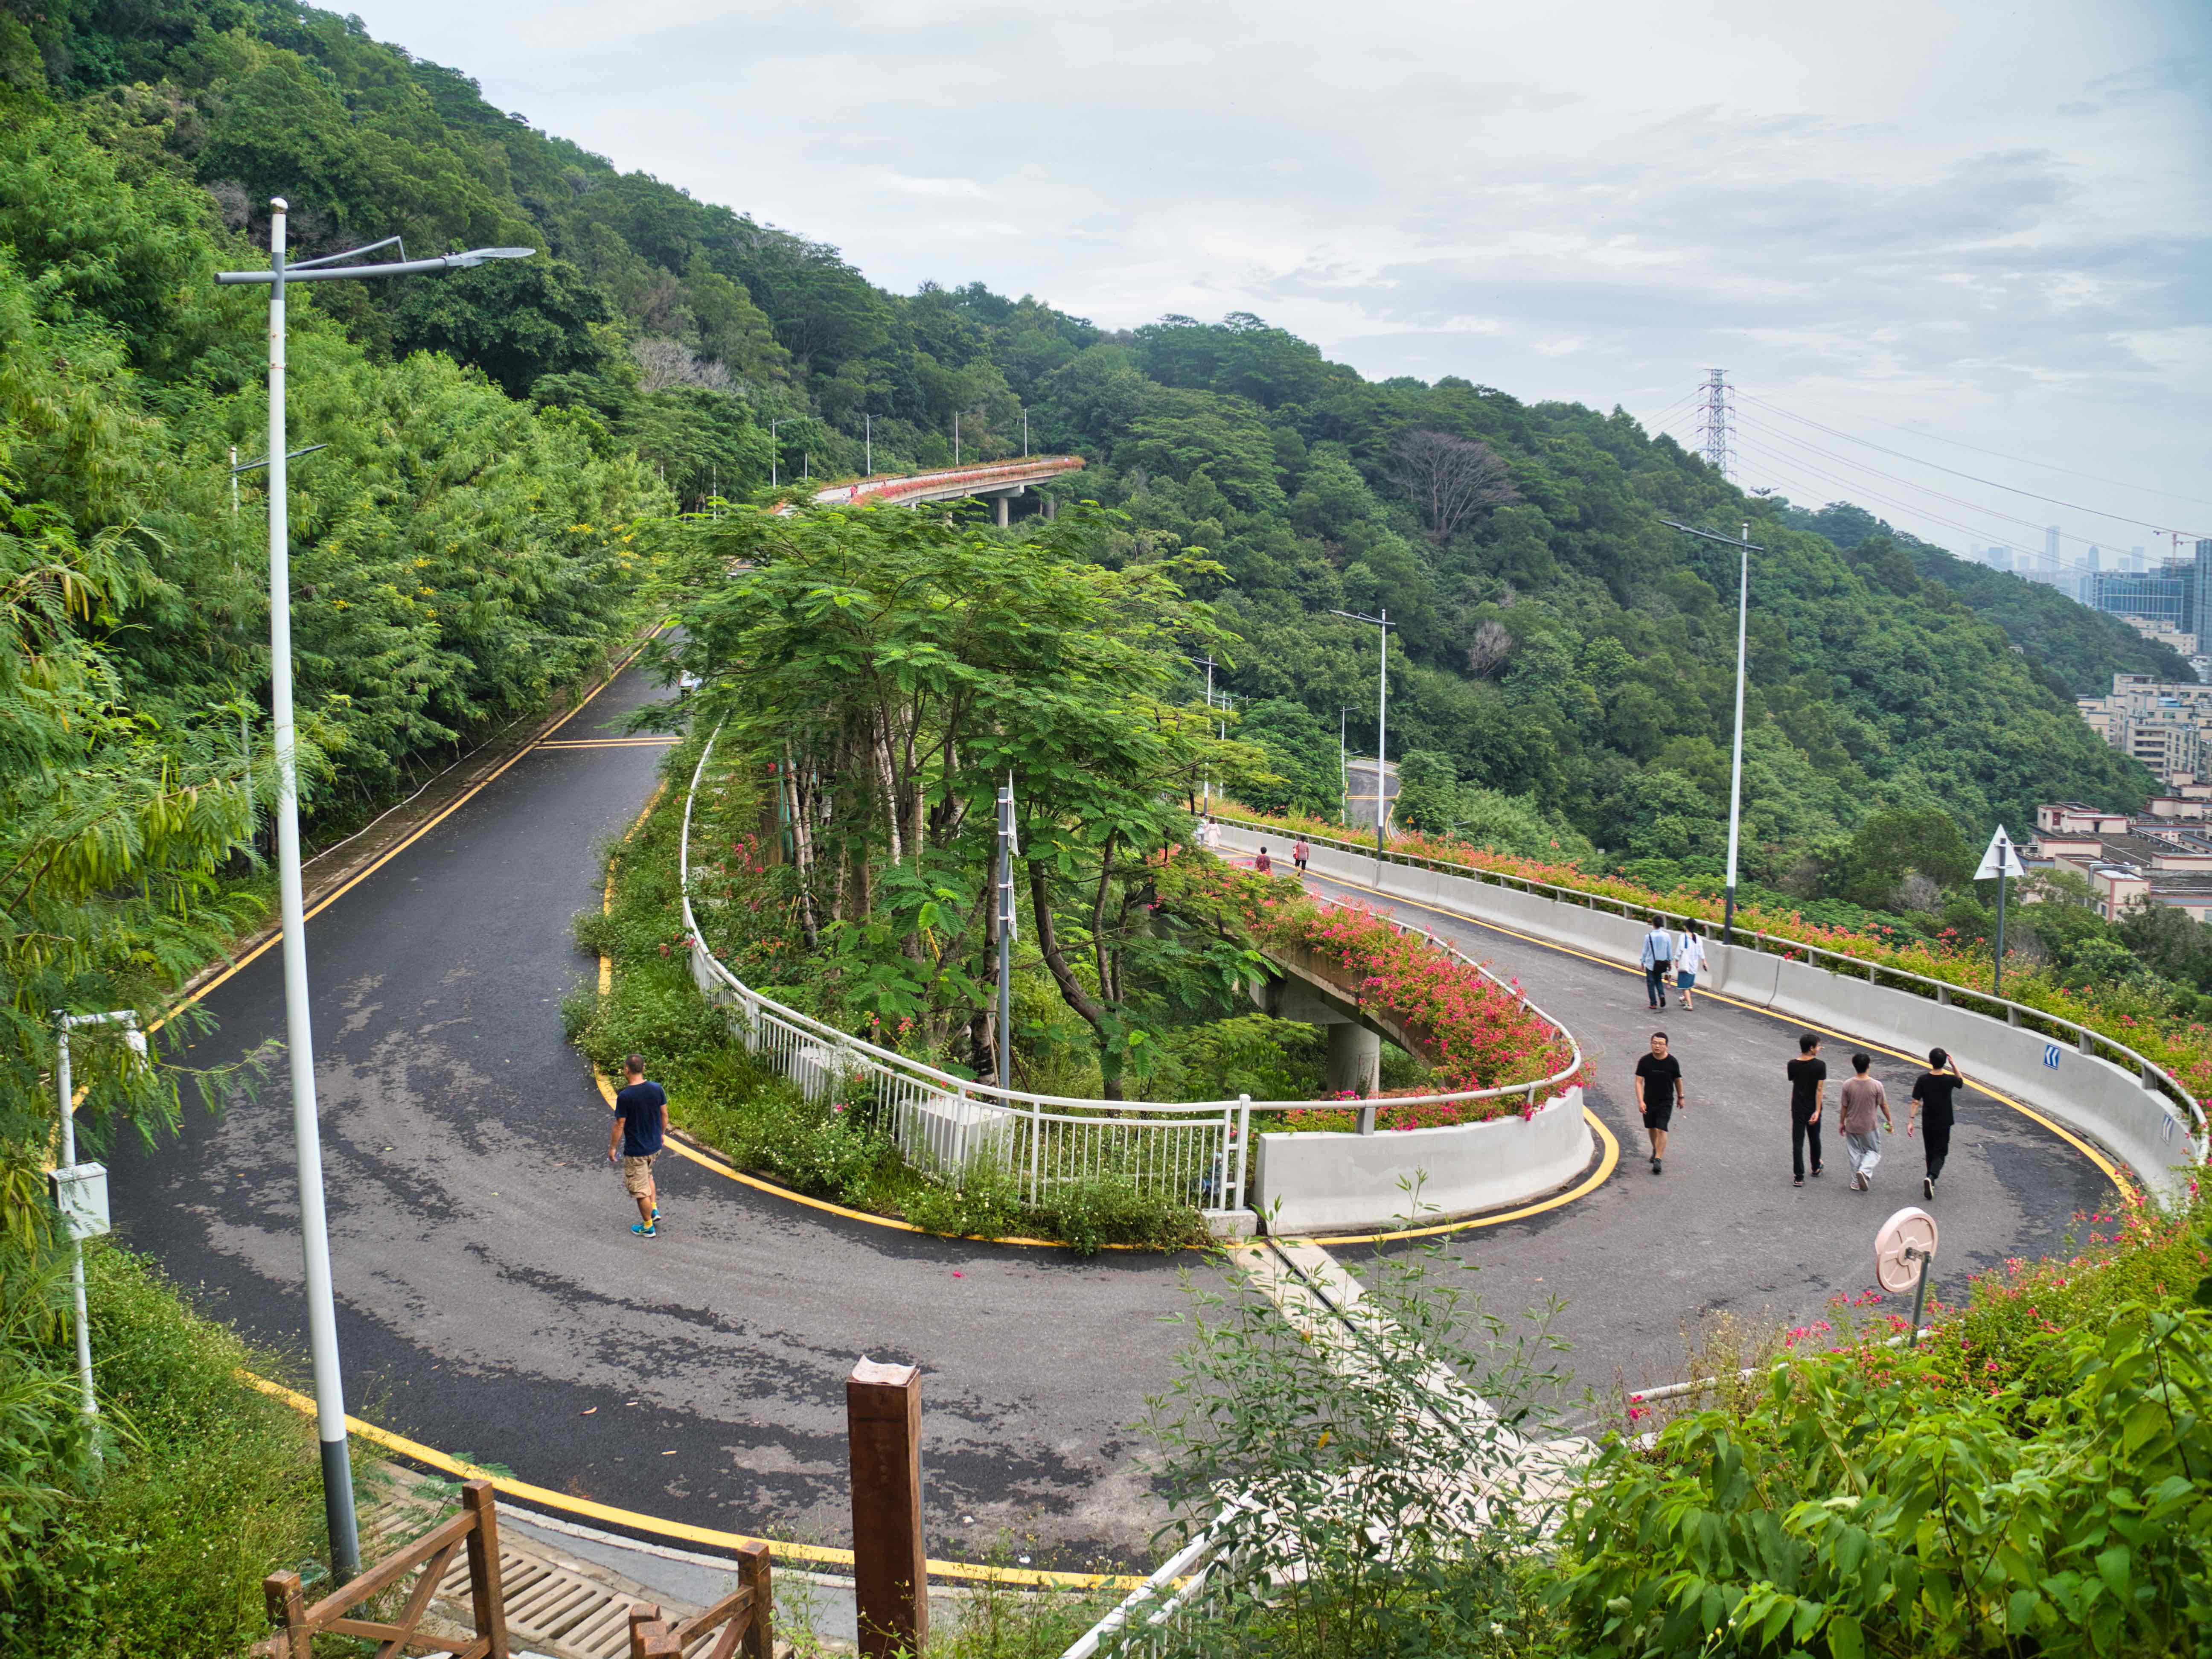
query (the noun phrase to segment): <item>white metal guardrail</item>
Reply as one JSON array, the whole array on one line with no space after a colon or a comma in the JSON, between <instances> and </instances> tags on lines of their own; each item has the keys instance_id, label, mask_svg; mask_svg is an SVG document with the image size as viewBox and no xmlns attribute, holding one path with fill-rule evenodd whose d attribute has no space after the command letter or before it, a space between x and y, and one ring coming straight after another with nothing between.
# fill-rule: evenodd
<instances>
[{"instance_id":1,"label":"white metal guardrail","mask_svg":"<svg viewBox=\"0 0 2212 1659\"><path fill-rule=\"evenodd\" d=\"M2069 1037L2078 1054L2110 1057L2135 1070L2145 1087L2163 1093L2186 1110L2193 1122L2198 1158L2207 1151L2207 1118L2201 1103L2186 1086L2148 1057L2117 1039L2058 1015L1990 994L1776 934L1738 927L1735 937L1763 955L1797 957L1864 979L1870 984L1895 986L1928 997L1941 1006L1961 1006L1971 1012L1996 1011L2010 1026ZM1377 860L1441 872L1584 907L1608 910L1630 919L1658 916L1674 924L1692 921L1709 930L1715 926L1711 918L1668 911L1658 906L1539 881L1468 864L1390 850ZM1372 843L1313 834L1216 811L1218 821L1256 831L1295 835L1369 860L1378 860Z\"/></svg>"},{"instance_id":2,"label":"white metal guardrail","mask_svg":"<svg viewBox=\"0 0 2212 1659\"><path fill-rule=\"evenodd\" d=\"M839 1096L884 1126L910 1163L954 1185L979 1160L1013 1176L1022 1202L1040 1205L1054 1188L1103 1175L1127 1180L1146 1194L1220 1215L1245 1207L1251 1113L1343 1110L1342 1100L1253 1101L1249 1097L1191 1103L1106 1101L1035 1094L960 1078L866 1041L768 998L743 982L711 953L695 914L690 886L689 842L692 813L719 732L705 744L687 790L679 849L681 906L694 984L724 1012L732 1036L815 1099ZM1546 1079L1490 1089L1393 1099L1392 1104L1427 1104L1519 1097L1533 1108L1541 1091L1559 1087L1581 1067L1580 1048L1565 1026L1528 1003L1570 1046L1570 1063ZM1518 997L1480 963L1472 964Z\"/></svg>"},{"instance_id":3,"label":"white metal guardrail","mask_svg":"<svg viewBox=\"0 0 2212 1659\"><path fill-rule=\"evenodd\" d=\"M1158 1659L1158 1656L1188 1650L1188 1632L1205 1620L1210 1603L1220 1594L1225 1582L1217 1534L1210 1528L1192 1540L1066 1650L1060 1659Z\"/></svg>"}]
</instances>

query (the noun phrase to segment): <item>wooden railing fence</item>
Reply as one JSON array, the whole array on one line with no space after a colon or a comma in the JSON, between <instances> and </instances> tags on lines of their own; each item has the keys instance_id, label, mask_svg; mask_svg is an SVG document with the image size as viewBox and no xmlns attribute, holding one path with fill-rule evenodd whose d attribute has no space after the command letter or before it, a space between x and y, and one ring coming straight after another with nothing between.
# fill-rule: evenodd
<instances>
[{"instance_id":1,"label":"wooden railing fence","mask_svg":"<svg viewBox=\"0 0 2212 1659\"><path fill-rule=\"evenodd\" d=\"M461 1491L461 1513L311 1606L306 1604L298 1573L280 1571L264 1580L270 1615L280 1631L252 1650L268 1659L312 1659L313 1638L322 1632L379 1642L374 1659L397 1659L412 1648L451 1654L453 1659L509 1659L500 1573L500 1550L493 1484L486 1479L466 1481ZM466 1549L475 1639L458 1648L447 1638L417 1632L455 1553ZM395 1588L416 1567L422 1569L402 1611L391 1621L348 1616L352 1609Z\"/></svg>"},{"instance_id":2,"label":"wooden railing fence","mask_svg":"<svg viewBox=\"0 0 2212 1659\"><path fill-rule=\"evenodd\" d=\"M772 1659L774 1597L769 1552L764 1544L754 1542L738 1547L739 1587L712 1606L672 1626L656 1604L634 1605L629 1616L629 1659L678 1659L707 1636L720 1631L719 1638L698 1659Z\"/></svg>"}]
</instances>

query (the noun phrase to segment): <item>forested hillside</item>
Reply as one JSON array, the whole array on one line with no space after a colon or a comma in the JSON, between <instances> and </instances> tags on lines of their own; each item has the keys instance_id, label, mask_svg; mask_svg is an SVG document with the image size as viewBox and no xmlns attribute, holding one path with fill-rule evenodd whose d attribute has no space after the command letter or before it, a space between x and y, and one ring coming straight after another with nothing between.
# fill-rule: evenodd
<instances>
[{"instance_id":1,"label":"forested hillside","mask_svg":"<svg viewBox=\"0 0 2212 1659\"><path fill-rule=\"evenodd\" d=\"M414 284L328 286L301 300L295 441L334 444L298 469L306 687L362 780L526 695L603 635L612 601L592 574L623 556L641 517L765 483L771 419L785 468L856 471L867 419L878 470L949 460L956 415L965 456L1009 453L1027 411L1036 447L1084 453L1081 490L1128 514L1101 558L1126 562L1199 546L1220 567L1195 597L1218 601L1241 641L1222 680L1285 772L1284 798L1329 805L1339 713L1355 746L1373 743L1374 631L1325 613L1387 607L1395 623L1391 744L1492 817L1512 796L1522 823L1692 872L1717 867L1732 669L1733 558L1660 522L1753 523L1753 687L1747 797L1752 874L1781 878L1882 802L1943 806L1972 837L2054 795L2132 804L2148 777L2092 738L2059 694L2112 659L2151 660L2092 616L2041 617L2023 649L1890 539L1839 550L1777 501L1750 500L1622 413L1522 401L1466 378L1372 383L1259 319L1167 319L1122 334L973 285L886 295L829 249L615 167L485 103L466 77L369 40L357 23L277 0L65 0L35 9L5 0L11 107L0 217L21 354L54 388L11 387L21 499L65 514L81 535L126 523L158 558L164 596L120 658L139 695L198 697L210 660L241 694L255 685L252 519L228 519L220 459L231 441L258 453L258 302L205 286L216 263L261 263L267 197L286 195L304 255L399 232L413 251L529 241L540 258ZM34 436L24 396L127 433L122 446Z\"/></svg>"},{"instance_id":2,"label":"forested hillside","mask_svg":"<svg viewBox=\"0 0 2212 1659\"><path fill-rule=\"evenodd\" d=\"M2108 694L2114 673L2147 673L2163 680L2189 682L2195 678L2186 660L2169 646L2146 639L2123 619L2096 611L2049 586L1971 562L1891 526L1874 514L1850 503L1835 502L1814 513L1794 508L1790 518L1794 526L1814 531L1863 560L1881 556L1880 538L1903 550L1921 578L1948 588L1979 617L1999 626L2052 688L2066 696Z\"/></svg>"}]
</instances>

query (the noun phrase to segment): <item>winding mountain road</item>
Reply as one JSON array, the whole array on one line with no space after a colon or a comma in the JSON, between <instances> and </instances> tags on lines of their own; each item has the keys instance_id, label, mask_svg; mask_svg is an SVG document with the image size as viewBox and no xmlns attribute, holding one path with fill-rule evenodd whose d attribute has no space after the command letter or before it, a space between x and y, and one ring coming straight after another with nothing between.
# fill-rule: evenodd
<instances>
[{"instance_id":1,"label":"winding mountain road","mask_svg":"<svg viewBox=\"0 0 2212 1659\"><path fill-rule=\"evenodd\" d=\"M663 1161L664 1237L635 1239L618 1177L604 1161L606 1112L586 1065L563 1039L560 1004L593 969L571 939L571 917L599 900L603 847L633 821L654 786L664 745L621 738L623 717L657 694L633 670L310 917L308 945L339 1328L349 1404L406 1436L549 1488L666 1522L836 1546L848 1538L843 1379L860 1354L922 1365L932 1554L975 1559L1006 1531L1042 1565L1149 1565L1148 1535L1161 1517L1134 1425L1174 1377L1187 1285L1225 1285L1208 1258L1111 1253L1082 1262L1060 1251L936 1239L825 1214L673 1158ZM1873 1226L1917 1189L1917 1148L1896 1139L1875 1195L1847 1193L1838 1153L1821 1182L1790 1188L1782 1067L1799 1028L1715 1000L1666 1016L1691 1087L1663 1178L1645 1174L1626 1075L1651 1026L1638 978L1569 951L1426 910L1418 919L1512 973L1577 1033L1599 1078L1589 1099L1625 1147L1621 1169L1595 1193L1539 1217L1455 1233L1445 1248L1483 1271L1476 1288L1501 1313L1560 1296L1579 1382L1649 1383L1681 1375L1681 1326L1712 1309L1802 1321L1869 1284ZM117 1229L217 1313L283 1355L305 1352L289 1104L277 1084L154 1149L118 1146L110 1163ZM1943 1199L1944 1273L2052 1247L2075 1210L2103 1203L2110 1189L2081 1153L2020 1115L1986 1103L1967 1105ZM266 947L204 995L221 1025L189 1054L191 1064L227 1062L283 1030L280 952ZM1879 1070L1901 1097L1910 1069L1886 1056ZM1389 902L1316 879L1315 886L1389 908ZM1831 1072L1841 1074L1849 1044L1830 1042Z\"/></svg>"},{"instance_id":2,"label":"winding mountain road","mask_svg":"<svg viewBox=\"0 0 2212 1659\"><path fill-rule=\"evenodd\" d=\"M604 1155L607 1116L586 1064L564 1041L559 1005L593 969L570 937L571 917L599 898L600 848L633 820L654 784L662 747L612 743L623 716L654 692L633 670L483 791L309 922L309 957L339 1331L349 1404L411 1437L571 1494L695 1525L836 1544L848 1532L843 1379L861 1353L924 1365L931 1535L936 1553L978 1554L1003 1528L1081 1565L1093 1557L1135 1562L1159 1516L1133 1461L1144 1398L1170 1382L1182 1267L1204 1264L1115 1251L1084 1262L1057 1251L948 1242L839 1219L739 1185L677 1158L662 1160L665 1235L648 1243L629 1234L633 1212ZM113 1156L113 1202L119 1232L256 1339L295 1356L305 1352L289 1104L280 1085L213 1119L193 1113L179 1140ZM281 955L264 951L204 999L222 1026L187 1056L195 1065L227 1061L283 1029Z\"/></svg>"}]
</instances>

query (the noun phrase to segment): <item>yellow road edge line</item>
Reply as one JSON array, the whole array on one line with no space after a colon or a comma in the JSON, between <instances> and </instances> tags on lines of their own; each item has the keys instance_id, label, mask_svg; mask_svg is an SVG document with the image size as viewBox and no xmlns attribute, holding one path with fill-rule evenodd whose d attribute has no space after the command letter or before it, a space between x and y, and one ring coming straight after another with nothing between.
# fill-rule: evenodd
<instances>
[{"instance_id":1,"label":"yellow road edge line","mask_svg":"<svg viewBox=\"0 0 2212 1659\"><path fill-rule=\"evenodd\" d=\"M303 926L425 836L527 755L544 744L547 739L579 714L628 669L650 642L650 638L641 642L586 696L537 738L522 748L437 814L303 913ZM196 1005L283 940L282 926L216 976L179 999L147 1027L149 1032L159 1030L184 1009Z\"/></svg>"},{"instance_id":2,"label":"yellow road edge line","mask_svg":"<svg viewBox=\"0 0 2212 1659\"><path fill-rule=\"evenodd\" d=\"M460 1478L489 1480L496 1491L514 1498L663 1537L732 1550L754 1544L763 1544L774 1555L793 1560L851 1568L854 1557L851 1550L759 1538L661 1518L555 1491L474 1465L349 1414L344 1419L349 1432L409 1460ZM925 1564L931 1577L1043 1587L1133 1589L1147 1581L1142 1577L1009 1568L931 1559ZM284 1385L242 1369L236 1373L245 1383L307 1416L315 1413L313 1400Z\"/></svg>"},{"instance_id":3,"label":"yellow road edge line","mask_svg":"<svg viewBox=\"0 0 2212 1659\"><path fill-rule=\"evenodd\" d=\"M1408 898L1345 878L1325 874L1321 878L1468 925L1494 932L1638 977L1641 970L1498 923L1483 921L1416 899ZM2035 1122L2082 1154L2130 1201L2140 1195L2136 1183L2087 1140L2033 1108L1982 1082L1968 1080L1969 1087ZM1923 1056L1750 1002L1730 995L1708 991L1711 999L1786 1024L1792 1024L1917 1065Z\"/></svg>"},{"instance_id":4,"label":"yellow road edge line","mask_svg":"<svg viewBox=\"0 0 2212 1659\"><path fill-rule=\"evenodd\" d=\"M1583 1116L1600 1140L1601 1150L1598 1167L1576 1186L1540 1201L1505 1212L1424 1227L1354 1236L1315 1237L1299 1241L1322 1246L1378 1243L1443 1235L1510 1223L1559 1208L1581 1199L1605 1183L1618 1166L1621 1152L1618 1139L1591 1108L1584 1106Z\"/></svg>"}]
</instances>

